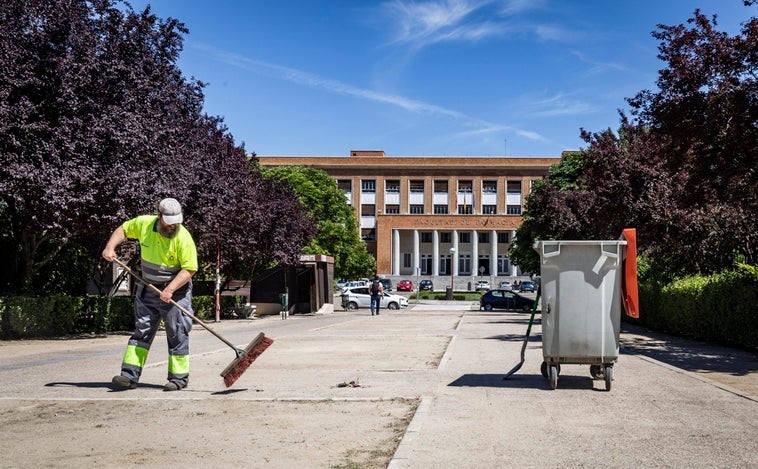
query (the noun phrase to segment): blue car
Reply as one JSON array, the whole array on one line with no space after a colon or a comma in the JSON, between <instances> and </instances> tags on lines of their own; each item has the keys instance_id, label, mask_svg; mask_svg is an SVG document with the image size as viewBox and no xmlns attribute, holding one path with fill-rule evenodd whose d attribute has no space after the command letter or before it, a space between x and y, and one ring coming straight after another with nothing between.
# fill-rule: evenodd
<instances>
[{"instance_id":1,"label":"blue car","mask_svg":"<svg viewBox=\"0 0 758 469\"><path fill-rule=\"evenodd\" d=\"M526 282L522 282L519 288L520 293L521 292L536 292L536 287L534 283L529 281L524 281Z\"/></svg>"}]
</instances>

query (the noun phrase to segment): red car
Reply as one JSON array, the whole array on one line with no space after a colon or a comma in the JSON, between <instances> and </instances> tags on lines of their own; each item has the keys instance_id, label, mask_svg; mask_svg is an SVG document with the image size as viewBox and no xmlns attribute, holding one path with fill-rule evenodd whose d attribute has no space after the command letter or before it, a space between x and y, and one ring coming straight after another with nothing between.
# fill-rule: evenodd
<instances>
[{"instance_id":1,"label":"red car","mask_svg":"<svg viewBox=\"0 0 758 469\"><path fill-rule=\"evenodd\" d=\"M396 288L397 291L413 291L413 285L412 281L408 280L402 280L397 283Z\"/></svg>"}]
</instances>

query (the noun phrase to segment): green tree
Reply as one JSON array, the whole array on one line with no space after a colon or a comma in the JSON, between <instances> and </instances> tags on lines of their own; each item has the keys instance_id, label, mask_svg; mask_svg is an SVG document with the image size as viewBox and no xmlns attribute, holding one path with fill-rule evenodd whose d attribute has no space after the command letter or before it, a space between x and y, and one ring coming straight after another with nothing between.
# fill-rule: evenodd
<instances>
[{"instance_id":1,"label":"green tree","mask_svg":"<svg viewBox=\"0 0 758 469\"><path fill-rule=\"evenodd\" d=\"M335 258L335 278L358 278L371 275L375 272L376 262L372 255L367 252L365 244L360 238L356 219L352 208L347 202L344 194L337 186L336 182L325 172L311 167L299 166L281 166L279 167L265 167L261 169L265 177L289 184L297 194L301 202L317 225L316 235L304 249L304 253L329 255Z\"/></svg>"}]
</instances>

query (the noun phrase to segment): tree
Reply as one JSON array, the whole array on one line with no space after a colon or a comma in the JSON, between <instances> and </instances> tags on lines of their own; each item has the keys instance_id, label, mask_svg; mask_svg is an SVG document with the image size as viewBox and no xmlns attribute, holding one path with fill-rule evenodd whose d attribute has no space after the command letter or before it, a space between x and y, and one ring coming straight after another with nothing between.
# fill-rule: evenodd
<instances>
[{"instance_id":1,"label":"tree","mask_svg":"<svg viewBox=\"0 0 758 469\"><path fill-rule=\"evenodd\" d=\"M758 234L755 229L758 216L758 150L755 145L758 134L758 19L752 18L742 25L741 33L734 36L716 30L716 17L709 19L697 9L687 25L659 26L653 36L660 41L659 56L668 66L659 73L657 92L642 91L629 100L637 126L646 128L659 137L659 152L666 161L665 167L674 184L673 205L678 215L668 222L670 249L661 253L673 265L684 270L708 273L731 267L737 259L752 263L758 262ZM681 256L682 248L688 249L688 256Z\"/></svg>"},{"instance_id":2,"label":"tree","mask_svg":"<svg viewBox=\"0 0 758 469\"><path fill-rule=\"evenodd\" d=\"M659 270L674 274L685 272L709 273L732 267L736 259L750 263L758 262L758 237L754 224L758 216L758 183L755 141L758 136L758 89L755 78L758 61L758 21L754 18L744 24L741 35L731 37L715 30L716 19L709 20L696 10L689 27L660 25L654 36L661 41L659 57L667 62L667 68L660 71L657 92L642 91L628 101L632 109L630 120L622 111L618 136L610 130L598 133L582 132L582 137L588 145L578 156L567 155L545 181L536 185L527 202L525 217L511 251L512 260L529 272L539 267L537 256L529 250L534 239L615 239L624 227L637 227L640 251L654 262Z\"/></svg>"},{"instance_id":3,"label":"tree","mask_svg":"<svg viewBox=\"0 0 758 469\"><path fill-rule=\"evenodd\" d=\"M29 293L35 290L34 276L61 262L60 252L77 253L77 247L96 259L112 229L136 214L154 212L156 200L171 195L184 203L187 224L199 240L202 263L215 262L217 249L224 249L227 262L293 261L310 238L310 226L297 209L296 194L262 181L259 174L250 171L244 149L236 146L220 119L203 115L203 83L185 79L176 64L187 29L175 19L160 20L147 8L138 14L128 5L110 0L6 0L0 3L0 242L0 293ZM291 220L297 227L284 231L277 228ZM282 199L273 202L265 190Z\"/></svg>"},{"instance_id":4,"label":"tree","mask_svg":"<svg viewBox=\"0 0 758 469\"><path fill-rule=\"evenodd\" d=\"M359 237L357 222L352 208L347 202L344 194L337 186L335 181L325 172L314 168L301 166L262 167L265 177L289 184L298 195L302 204L308 211L312 219L317 221L317 230L315 238L304 248L304 252L312 254L325 254L335 257L335 278L358 278L372 275L375 271L375 259L367 252L365 244Z\"/></svg>"}]
</instances>

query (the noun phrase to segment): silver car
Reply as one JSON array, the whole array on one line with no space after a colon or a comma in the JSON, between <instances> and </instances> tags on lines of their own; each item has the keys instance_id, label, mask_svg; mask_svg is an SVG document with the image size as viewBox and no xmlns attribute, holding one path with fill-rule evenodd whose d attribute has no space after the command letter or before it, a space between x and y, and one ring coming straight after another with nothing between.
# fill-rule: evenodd
<instances>
[{"instance_id":1,"label":"silver car","mask_svg":"<svg viewBox=\"0 0 758 469\"><path fill-rule=\"evenodd\" d=\"M371 298L369 292L369 287L358 287L346 288L341 295L343 309L347 309L354 310L360 308L370 308L371 302ZM380 308L392 310L396 310L408 307L408 299L400 295L394 295L383 291L383 296L380 302Z\"/></svg>"}]
</instances>

